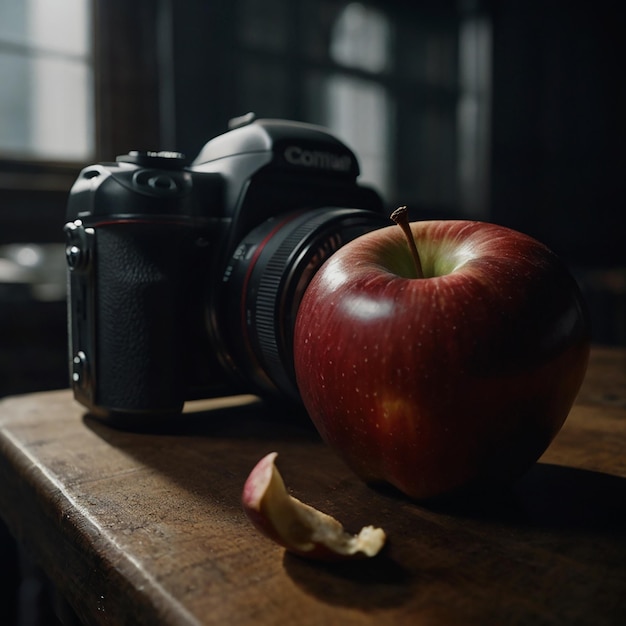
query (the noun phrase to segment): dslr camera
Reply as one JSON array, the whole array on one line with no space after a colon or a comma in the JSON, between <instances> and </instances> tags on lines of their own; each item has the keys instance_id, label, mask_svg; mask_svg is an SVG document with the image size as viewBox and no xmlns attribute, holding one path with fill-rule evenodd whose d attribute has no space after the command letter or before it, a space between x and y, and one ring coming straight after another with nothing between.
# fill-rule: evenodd
<instances>
[{"instance_id":1,"label":"dslr camera","mask_svg":"<svg viewBox=\"0 0 626 626\"><path fill-rule=\"evenodd\" d=\"M296 403L299 399L293 364L293 330L299 304L308 283L325 260L344 244L369 231L389 225L380 197L374 190L358 184L359 165L353 152L323 127L283 120L256 119L251 115L231 124L229 131L209 141L192 163L176 152L131 152L111 162L92 165L82 169L69 194L65 229L68 272L68 310L70 379L75 398L98 417L141 418L180 412L186 400L250 393Z\"/></svg>"}]
</instances>

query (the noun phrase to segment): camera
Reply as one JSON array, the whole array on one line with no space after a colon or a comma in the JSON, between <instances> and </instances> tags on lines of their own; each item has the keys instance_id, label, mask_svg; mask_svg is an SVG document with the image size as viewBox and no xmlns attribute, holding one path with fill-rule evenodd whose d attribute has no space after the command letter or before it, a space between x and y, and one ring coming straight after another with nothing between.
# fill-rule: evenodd
<instances>
[{"instance_id":1,"label":"camera","mask_svg":"<svg viewBox=\"0 0 626 626\"><path fill-rule=\"evenodd\" d=\"M380 196L372 189L358 184L359 165L352 151L323 127L285 120L256 119L251 115L233 123L227 132L209 141L191 163L181 153L132 151L110 163L92 164L81 171L69 194L65 230L68 273L68 318L70 381L76 399L95 415L110 419L120 416L147 417L180 412L188 400L249 393L294 403L300 401L293 366L293 329L300 300L312 276L336 249L366 232L388 225Z\"/></svg>"}]
</instances>

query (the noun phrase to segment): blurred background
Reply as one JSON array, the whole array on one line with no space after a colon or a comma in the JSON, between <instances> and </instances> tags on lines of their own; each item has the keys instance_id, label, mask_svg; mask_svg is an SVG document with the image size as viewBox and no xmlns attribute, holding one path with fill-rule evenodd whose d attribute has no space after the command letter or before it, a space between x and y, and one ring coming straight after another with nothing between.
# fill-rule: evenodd
<instances>
[{"instance_id":1,"label":"blurred background","mask_svg":"<svg viewBox=\"0 0 626 626\"><path fill-rule=\"evenodd\" d=\"M567 261L585 290L593 316L596 342L626 345L626 281L624 139L623 19L608 0L593 3L456 0L176 0L0 0L0 395L66 386L64 275L62 230L67 192L82 166L135 149L173 149L194 156L208 139L225 131L229 118L253 111L260 117L281 117L326 125L355 150L362 164L362 180L378 188L390 208L407 203L412 219L459 217L487 220L511 226L543 240Z\"/></svg>"},{"instance_id":2,"label":"blurred background","mask_svg":"<svg viewBox=\"0 0 626 626\"><path fill-rule=\"evenodd\" d=\"M67 386L64 251L62 232L68 190L82 167L136 149L171 149L194 156L208 139L226 130L228 119L252 111L261 117L277 117L324 124L354 149L362 164L362 181L378 187L390 209L407 203L413 219L459 217L497 222L538 237L560 254L577 277L590 305L596 343L626 346L625 89L623 58L624 19L615 2L489 0L132 0L0 0L0 396ZM38 572L10 540L0 523L0 623L54 624Z\"/></svg>"}]
</instances>

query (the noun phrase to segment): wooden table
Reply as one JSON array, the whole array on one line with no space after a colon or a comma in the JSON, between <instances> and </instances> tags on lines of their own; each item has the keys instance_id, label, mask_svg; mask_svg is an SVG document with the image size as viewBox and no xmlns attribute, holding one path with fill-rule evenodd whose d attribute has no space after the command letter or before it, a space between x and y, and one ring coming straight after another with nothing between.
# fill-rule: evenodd
<instances>
[{"instance_id":1,"label":"wooden table","mask_svg":"<svg viewBox=\"0 0 626 626\"><path fill-rule=\"evenodd\" d=\"M595 348L584 386L562 432L540 461L507 496L491 505L457 510L428 508L362 485L320 441L307 422L280 419L248 399L212 402L154 433L121 432L85 416L66 390L9 398L0 403L0 512L17 540L28 546L85 624L434 624L626 625L626 351ZM243 482L257 460L271 450L279 451L279 467L294 495L336 516L354 531L369 522L385 527L390 540L385 556L355 566L321 566L293 557L255 532L242 513L239 500Z\"/></svg>"}]
</instances>

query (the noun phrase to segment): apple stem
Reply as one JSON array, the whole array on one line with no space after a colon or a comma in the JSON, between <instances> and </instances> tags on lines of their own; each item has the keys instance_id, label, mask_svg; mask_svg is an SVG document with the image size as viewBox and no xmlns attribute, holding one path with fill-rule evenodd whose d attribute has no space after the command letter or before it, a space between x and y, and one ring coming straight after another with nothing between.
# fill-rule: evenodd
<instances>
[{"instance_id":1,"label":"apple stem","mask_svg":"<svg viewBox=\"0 0 626 626\"><path fill-rule=\"evenodd\" d=\"M417 277L423 279L424 275L420 258L412 233L408 217L408 210L406 206L402 206L393 211L390 217L402 230L406 237L409 249L412 255L414 261Z\"/></svg>"}]
</instances>

